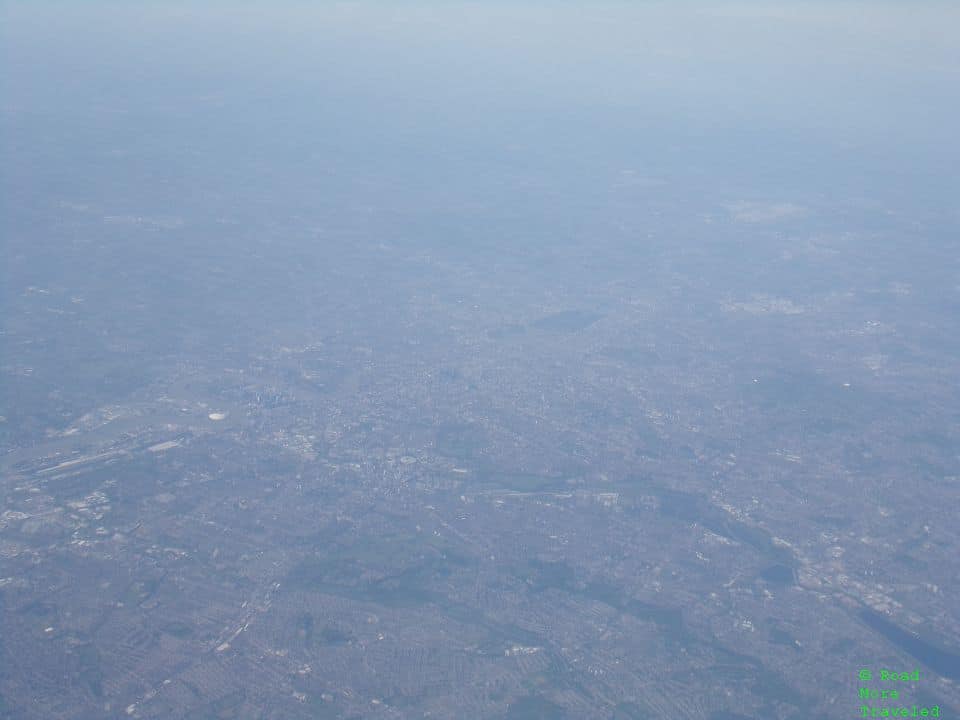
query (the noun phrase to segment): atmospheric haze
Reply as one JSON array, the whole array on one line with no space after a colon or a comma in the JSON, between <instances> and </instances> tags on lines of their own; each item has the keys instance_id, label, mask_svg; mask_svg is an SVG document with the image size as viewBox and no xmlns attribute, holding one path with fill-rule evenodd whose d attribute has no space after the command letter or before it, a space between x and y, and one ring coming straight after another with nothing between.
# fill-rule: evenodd
<instances>
[{"instance_id":1,"label":"atmospheric haze","mask_svg":"<svg viewBox=\"0 0 960 720\"><path fill-rule=\"evenodd\" d=\"M0 717L22 720L98 718L604 720L876 717L896 710L953 717L960 708L960 362L960 5L934 2L359 2L130 3L2 2L0 23Z\"/></svg>"}]
</instances>

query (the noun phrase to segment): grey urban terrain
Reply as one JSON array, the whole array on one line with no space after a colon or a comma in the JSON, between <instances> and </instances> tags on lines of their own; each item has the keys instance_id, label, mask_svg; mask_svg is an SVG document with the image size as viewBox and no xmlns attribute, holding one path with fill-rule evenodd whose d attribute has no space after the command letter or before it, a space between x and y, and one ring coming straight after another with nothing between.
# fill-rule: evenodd
<instances>
[{"instance_id":1,"label":"grey urban terrain","mask_svg":"<svg viewBox=\"0 0 960 720\"><path fill-rule=\"evenodd\" d=\"M0 717L21 720L106 718L220 720L359 718L638 720L650 718L856 718L865 704L960 710L960 150L960 11L939 3L614 3L2 4L0 201ZM862 668L919 671L919 681L868 684L900 690L903 702L862 701Z\"/></svg>"}]
</instances>

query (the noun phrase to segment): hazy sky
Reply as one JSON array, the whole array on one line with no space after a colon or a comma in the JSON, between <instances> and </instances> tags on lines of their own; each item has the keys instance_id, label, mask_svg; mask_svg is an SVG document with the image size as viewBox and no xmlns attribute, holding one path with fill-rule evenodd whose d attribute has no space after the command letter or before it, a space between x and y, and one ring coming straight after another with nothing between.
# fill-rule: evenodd
<instances>
[{"instance_id":1,"label":"hazy sky","mask_svg":"<svg viewBox=\"0 0 960 720\"><path fill-rule=\"evenodd\" d=\"M960 7L953 3L834 2L664 3L268 3L132 3L3 3L3 148L16 172L4 176L21 190L116 197L132 186L183 202L238 176L249 194L314 177L337 165L387 191L393 183L422 183L438 192L481 190L507 168L541 169L556 176L558 163L584 181L614 165L648 176L712 186L725 178L771 190L913 200L941 205L956 196L960 110Z\"/></svg>"}]
</instances>

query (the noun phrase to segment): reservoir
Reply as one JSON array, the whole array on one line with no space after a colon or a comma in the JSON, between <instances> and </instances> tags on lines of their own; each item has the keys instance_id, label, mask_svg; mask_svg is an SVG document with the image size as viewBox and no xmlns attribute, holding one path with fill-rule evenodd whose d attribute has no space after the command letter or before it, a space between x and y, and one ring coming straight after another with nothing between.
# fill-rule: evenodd
<instances>
[{"instance_id":1,"label":"reservoir","mask_svg":"<svg viewBox=\"0 0 960 720\"><path fill-rule=\"evenodd\" d=\"M960 654L942 648L925 641L915 634L900 627L874 611L868 609L864 609L858 612L859 618L869 627L879 633L889 641L910 655L941 676L954 680L960 680Z\"/></svg>"}]
</instances>

